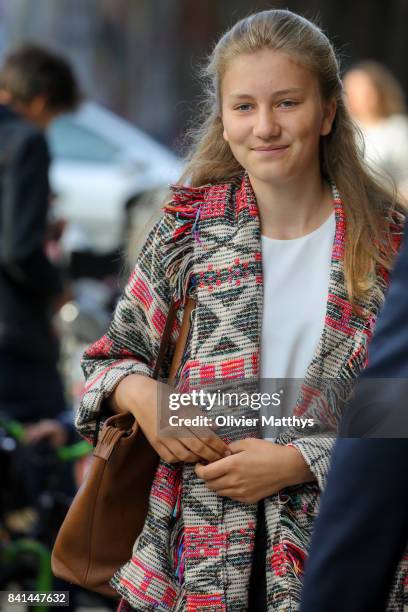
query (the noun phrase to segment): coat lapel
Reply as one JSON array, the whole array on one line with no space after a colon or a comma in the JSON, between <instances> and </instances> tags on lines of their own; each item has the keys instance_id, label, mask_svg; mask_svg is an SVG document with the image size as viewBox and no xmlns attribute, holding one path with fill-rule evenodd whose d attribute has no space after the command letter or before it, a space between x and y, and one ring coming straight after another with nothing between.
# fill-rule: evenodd
<instances>
[{"instance_id":1,"label":"coat lapel","mask_svg":"<svg viewBox=\"0 0 408 612\"><path fill-rule=\"evenodd\" d=\"M197 300L198 304L192 340L192 349L189 378L205 386L215 380L247 379L257 377L259 373L259 347L262 316L263 289L262 284L262 263L259 216L254 196L246 174L238 183L229 183L210 187L206 192L199 220L199 239L195 241L193 272L197 288Z\"/></svg>"},{"instance_id":2,"label":"coat lapel","mask_svg":"<svg viewBox=\"0 0 408 612\"><path fill-rule=\"evenodd\" d=\"M199 231L195 241L192 271L197 303L190 345L190 357L187 363L188 376L191 386L207 386L221 381L250 379L259 376L259 344L262 316L262 269L260 231L258 212L248 178L236 182L209 187L205 192L200 209ZM191 551L186 558L185 577L187 603L193 611L199 603L200 609L226 610L228 604L225 589L225 573L231 560L235 530L225 524L226 501L197 480L193 467L186 464L183 470L182 499L186 550ZM250 543L254 533L256 508L231 502L234 507L234 519L240 529L247 525L246 537ZM238 582L243 589L248 580L249 563L242 564L242 550L239 554L243 580Z\"/></svg>"},{"instance_id":3,"label":"coat lapel","mask_svg":"<svg viewBox=\"0 0 408 612\"><path fill-rule=\"evenodd\" d=\"M372 329L371 321L378 309L378 304L365 303L360 314L354 311L348 297L345 280L344 261L346 222L344 207L336 187L332 184L333 201L336 221L336 227L331 259L331 266L324 327L312 360L307 370L298 400L295 415L302 416L308 411L308 416L314 416L316 425L336 432L340 416L341 402L336 401L336 397L344 394L346 387L353 382L358 372L364 367L367 357L367 345ZM332 399L328 402L324 399L326 395ZM369 308L373 305L373 313Z\"/></svg>"}]
</instances>

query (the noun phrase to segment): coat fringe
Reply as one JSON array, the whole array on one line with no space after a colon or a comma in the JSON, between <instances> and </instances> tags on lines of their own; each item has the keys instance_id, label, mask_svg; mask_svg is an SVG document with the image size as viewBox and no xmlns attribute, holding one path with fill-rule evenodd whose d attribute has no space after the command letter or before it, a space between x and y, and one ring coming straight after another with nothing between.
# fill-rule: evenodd
<instances>
[{"instance_id":1,"label":"coat fringe","mask_svg":"<svg viewBox=\"0 0 408 612\"><path fill-rule=\"evenodd\" d=\"M199 232L199 224L201 209L204 199L206 188L202 187L195 188L186 186L172 185L171 189L173 193L172 200L164 205L164 212L174 215L176 222L176 227L165 247L166 251L164 261L167 276L174 291L174 297L177 301L184 302L188 293L194 254L194 241L201 242Z\"/></svg>"}]
</instances>

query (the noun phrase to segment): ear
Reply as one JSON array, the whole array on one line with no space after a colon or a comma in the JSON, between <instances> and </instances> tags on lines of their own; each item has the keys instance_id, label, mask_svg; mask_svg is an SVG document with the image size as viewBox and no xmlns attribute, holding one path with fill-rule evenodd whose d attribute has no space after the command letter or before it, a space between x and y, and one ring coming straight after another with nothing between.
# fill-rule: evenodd
<instances>
[{"instance_id":1,"label":"ear","mask_svg":"<svg viewBox=\"0 0 408 612\"><path fill-rule=\"evenodd\" d=\"M329 101L324 103L323 112L323 117L322 119L320 135L324 136L330 134L337 109L337 103L334 98Z\"/></svg>"}]
</instances>

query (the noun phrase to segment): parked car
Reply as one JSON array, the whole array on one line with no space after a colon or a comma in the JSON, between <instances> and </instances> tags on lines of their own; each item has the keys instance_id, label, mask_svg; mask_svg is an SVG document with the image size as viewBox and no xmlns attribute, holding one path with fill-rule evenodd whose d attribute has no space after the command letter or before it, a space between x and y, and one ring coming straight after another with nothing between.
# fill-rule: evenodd
<instances>
[{"instance_id":1,"label":"parked car","mask_svg":"<svg viewBox=\"0 0 408 612\"><path fill-rule=\"evenodd\" d=\"M67 250L86 251L103 256L122 248L130 226L138 219L136 209L139 202L144 211L139 217L138 224L149 216L150 208L154 208L159 200L157 192L163 197L168 184L178 180L182 171L182 162L167 148L136 127L95 103L86 102L74 113L60 117L54 121L48 132L49 142L53 159L50 172L51 189L56 193L55 207L57 215L67 219L69 229L66 233Z\"/></svg>"}]
</instances>

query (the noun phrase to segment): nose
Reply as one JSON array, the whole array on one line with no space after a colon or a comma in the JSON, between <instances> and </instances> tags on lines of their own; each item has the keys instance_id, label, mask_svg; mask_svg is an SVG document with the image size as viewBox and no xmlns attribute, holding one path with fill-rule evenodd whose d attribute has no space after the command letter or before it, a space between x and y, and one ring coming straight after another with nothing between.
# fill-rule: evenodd
<instances>
[{"instance_id":1,"label":"nose","mask_svg":"<svg viewBox=\"0 0 408 612\"><path fill-rule=\"evenodd\" d=\"M259 109L256 118L253 128L253 132L254 136L263 140L267 140L273 138L280 137L281 128L275 113L269 109Z\"/></svg>"}]
</instances>

